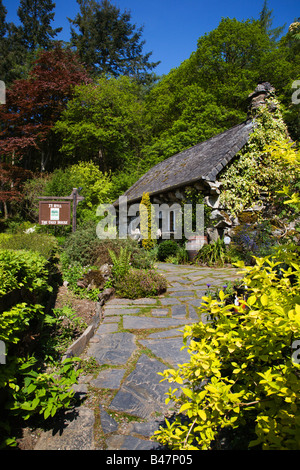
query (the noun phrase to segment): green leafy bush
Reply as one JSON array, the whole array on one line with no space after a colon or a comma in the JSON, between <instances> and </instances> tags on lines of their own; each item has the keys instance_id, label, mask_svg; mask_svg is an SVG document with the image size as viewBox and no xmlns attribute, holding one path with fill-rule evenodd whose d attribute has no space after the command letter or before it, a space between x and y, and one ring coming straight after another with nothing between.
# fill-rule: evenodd
<instances>
[{"instance_id":1,"label":"green leafy bush","mask_svg":"<svg viewBox=\"0 0 300 470\"><path fill-rule=\"evenodd\" d=\"M96 223L93 221L89 221L81 226L74 232L67 237L64 245L63 250L68 257L71 263L77 262L84 266L90 264L94 264L95 258L97 254L93 253L99 239L97 238L96 229Z\"/></svg>"},{"instance_id":2,"label":"green leafy bush","mask_svg":"<svg viewBox=\"0 0 300 470\"><path fill-rule=\"evenodd\" d=\"M138 247L134 249L133 249L131 257L131 266L138 269L152 269L156 258L155 250L154 249L150 250L146 250L142 248Z\"/></svg>"},{"instance_id":3,"label":"green leafy bush","mask_svg":"<svg viewBox=\"0 0 300 470\"><path fill-rule=\"evenodd\" d=\"M55 237L47 234L38 233L32 232L34 233L29 233L1 234L0 239L0 249L24 250L37 252L45 258L48 259L58 250L58 245L57 241Z\"/></svg>"},{"instance_id":4,"label":"green leafy bush","mask_svg":"<svg viewBox=\"0 0 300 470\"><path fill-rule=\"evenodd\" d=\"M6 250L0 250L0 295L3 295L15 289L24 289L31 292L35 291L35 293L49 290L48 282L49 272L47 268L47 261L37 253L28 251L18 250L20 251Z\"/></svg>"},{"instance_id":5,"label":"green leafy bush","mask_svg":"<svg viewBox=\"0 0 300 470\"><path fill-rule=\"evenodd\" d=\"M22 421L36 414L41 414L45 420L53 416L61 408L70 406L74 394L70 389L72 384L76 381L77 373L74 368L75 362L69 360L63 364L51 364L51 374L47 369L49 365L49 351L39 348L37 338L43 338L44 333L42 327L45 314L44 306L36 302L45 303L52 288L49 284L49 278L51 263L38 253L29 251L0 250L0 295L5 296L16 289L20 292L21 301L3 310L0 315L0 341L4 341L6 352L6 362L0 366L0 401L2 412L0 423L0 447L14 444L14 431L13 427L16 423L15 417L19 427ZM32 357L32 349L34 349L36 357Z\"/></svg>"},{"instance_id":6,"label":"green leafy bush","mask_svg":"<svg viewBox=\"0 0 300 470\"><path fill-rule=\"evenodd\" d=\"M116 294L119 297L134 299L146 297L153 297L161 294L166 291L167 287L167 283L165 278L161 275L152 270L148 270L130 269L127 275L118 280L115 284Z\"/></svg>"},{"instance_id":7,"label":"green leafy bush","mask_svg":"<svg viewBox=\"0 0 300 470\"><path fill-rule=\"evenodd\" d=\"M96 231L96 221L88 221L77 229L76 231L68 236L64 244L64 251L71 263L78 262L83 266L90 265L100 266L111 261L109 250L113 251L118 257L121 247L125 248L126 246L132 253L132 259L137 254L143 253L137 242L129 238L124 240L122 239L98 239Z\"/></svg>"},{"instance_id":8,"label":"green leafy bush","mask_svg":"<svg viewBox=\"0 0 300 470\"><path fill-rule=\"evenodd\" d=\"M27 420L34 415L42 415L44 420L54 416L60 409L65 409L71 407L74 403L74 391L71 386L76 382L80 371L75 369L73 359L66 359L60 364L52 364L53 370L49 373L42 372L33 368L36 363L36 359L32 357L28 360L24 361L20 361L19 371L19 378L23 377L23 385L9 384L13 391L8 408L12 413L21 417L22 419Z\"/></svg>"},{"instance_id":9,"label":"green leafy bush","mask_svg":"<svg viewBox=\"0 0 300 470\"><path fill-rule=\"evenodd\" d=\"M165 261L168 257L172 256L176 256L178 252L178 244L173 240L165 240L159 244L157 256L159 261Z\"/></svg>"},{"instance_id":10,"label":"green leafy bush","mask_svg":"<svg viewBox=\"0 0 300 470\"><path fill-rule=\"evenodd\" d=\"M131 252L129 252L127 247L124 249L122 246L120 249L120 254L118 258L116 255L113 251L109 250L109 253L113 264L112 273L115 279L118 280L125 277L128 273L130 268L130 264Z\"/></svg>"}]
</instances>

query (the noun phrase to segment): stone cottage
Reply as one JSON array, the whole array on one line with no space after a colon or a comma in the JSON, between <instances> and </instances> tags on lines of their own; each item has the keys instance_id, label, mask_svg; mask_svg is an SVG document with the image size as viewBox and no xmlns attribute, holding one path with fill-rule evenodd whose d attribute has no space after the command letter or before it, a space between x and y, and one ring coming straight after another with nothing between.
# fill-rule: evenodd
<instances>
[{"instance_id":1,"label":"stone cottage","mask_svg":"<svg viewBox=\"0 0 300 470\"><path fill-rule=\"evenodd\" d=\"M204 202L212 209L211 216L211 226L206 229L206 234L209 242L215 241L220 236L225 236L226 240L230 243L230 229L238 224L237 220L228 213L220 205L219 199L221 191L221 183L217 180L220 173L233 159L248 141L249 137L255 126L255 110L265 103L266 98L273 96L275 89L268 83L263 83L258 85L254 92L249 97L249 111L247 120L209 139L166 159L156 165L145 174L131 187L122 196L127 198L128 207L141 202L143 193L149 193L152 204L180 204L185 198L185 189L195 188L204 195ZM171 213L165 227L171 236L175 228L175 215ZM138 219L133 216L128 221L129 227L133 227L128 232L135 233L138 229L137 224L133 223ZM158 227L163 227L158 220ZM114 205L118 208L118 200Z\"/></svg>"}]
</instances>

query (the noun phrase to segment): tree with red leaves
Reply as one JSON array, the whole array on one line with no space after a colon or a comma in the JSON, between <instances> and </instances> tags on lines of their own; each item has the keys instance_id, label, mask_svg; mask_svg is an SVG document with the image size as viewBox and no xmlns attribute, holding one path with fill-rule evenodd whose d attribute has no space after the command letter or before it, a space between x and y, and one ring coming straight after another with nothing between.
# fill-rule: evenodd
<instances>
[{"instance_id":1,"label":"tree with red leaves","mask_svg":"<svg viewBox=\"0 0 300 470\"><path fill-rule=\"evenodd\" d=\"M87 83L91 81L86 71L74 52L68 49L63 49L60 43L56 43L54 49L41 52L30 73L28 79L16 80L7 92L6 97L6 105L0 107L0 160L5 161L11 161L13 154L15 164L34 171L53 171L61 157L58 153L60 145L59 138L52 130L55 123L71 98L76 85Z\"/></svg>"}]
</instances>

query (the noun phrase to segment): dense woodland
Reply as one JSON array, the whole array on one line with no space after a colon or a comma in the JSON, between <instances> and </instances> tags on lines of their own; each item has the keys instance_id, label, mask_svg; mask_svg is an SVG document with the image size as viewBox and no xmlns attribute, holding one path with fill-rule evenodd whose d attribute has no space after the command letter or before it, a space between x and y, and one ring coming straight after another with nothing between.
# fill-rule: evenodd
<instances>
[{"instance_id":1,"label":"dense woodland","mask_svg":"<svg viewBox=\"0 0 300 470\"><path fill-rule=\"evenodd\" d=\"M122 11L107 0L77 0L81 10L74 18L70 18L70 39L68 43L56 40L59 29L52 29L51 23L55 15L55 4L50 0L20 0L18 12L20 27L6 21L6 9L0 0L0 77L7 86L6 105L0 106L0 155L1 169L0 192L0 210L3 219L36 221L36 213L32 208L32 202L37 195L70 195L73 183L83 187L83 195L91 199L89 208L101 202L115 199L156 163L233 126L247 118L247 98L260 81L269 81L275 88L290 135L295 142L300 138L300 123L299 104L292 104L293 84L300 76L300 24L297 19L298 12L291 12L291 24L274 29L272 25L272 13L265 0L259 17L239 21L233 18L222 18L218 27L199 38L196 50L178 68L171 70L167 76L158 77L155 72L157 63L151 62L151 52L144 53L143 29L132 23L130 12ZM96 182L102 181L102 195L98 197L94 195Z\"/></svg>"}]
</instances>

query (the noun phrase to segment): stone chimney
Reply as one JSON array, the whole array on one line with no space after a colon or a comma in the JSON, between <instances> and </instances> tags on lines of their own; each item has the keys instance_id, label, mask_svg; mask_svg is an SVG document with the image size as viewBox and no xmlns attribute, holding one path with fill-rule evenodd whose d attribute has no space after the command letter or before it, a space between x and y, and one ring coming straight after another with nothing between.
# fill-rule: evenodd
<instances>
[{"instance_id":1,"label":"stone chimney","mask_svg":"<svg viewBox=\"0 0 300 470\"><path fill-rule=\"evenodd\" d=\"M275 88L268 82L259 83L254 92L249 95L248 99L250 102L248 109L248 116L251 117L255 116L257 109L266 104L266 100L270 98L275 97ZM269 100L268 105L270 112L277 110L277 105L273 102Z\"/></svg>"}]
</instances>

